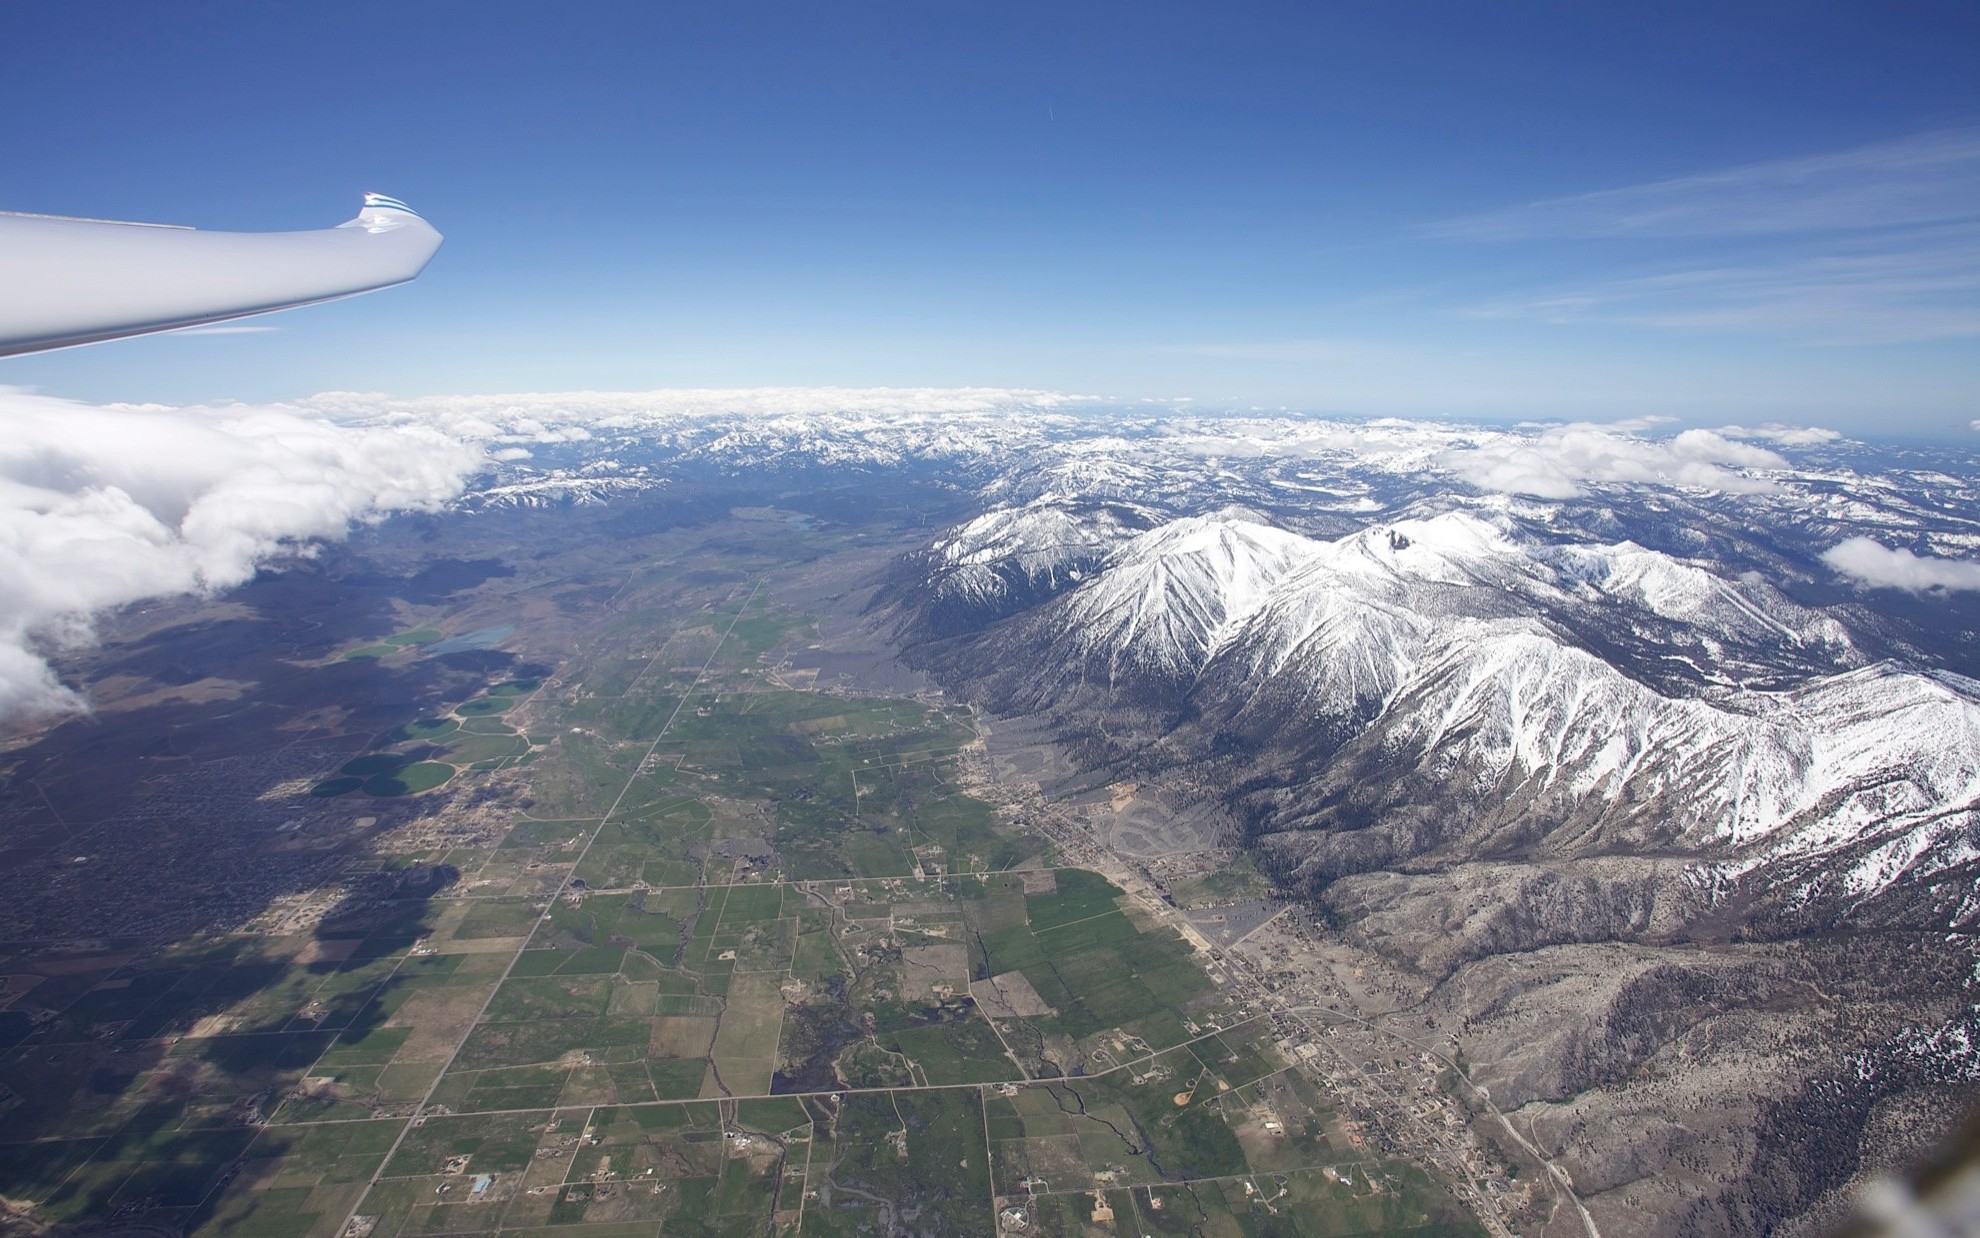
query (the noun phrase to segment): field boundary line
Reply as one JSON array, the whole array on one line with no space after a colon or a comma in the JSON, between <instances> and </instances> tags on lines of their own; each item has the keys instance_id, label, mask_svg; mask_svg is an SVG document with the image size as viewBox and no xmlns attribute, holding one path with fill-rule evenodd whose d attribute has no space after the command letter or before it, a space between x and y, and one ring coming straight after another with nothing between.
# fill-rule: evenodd
<instances>
[{"instance_id":1,"label":"field boundary line","mask_svg":"<svg viewBox=\"0 0 1980 1238\"><path fill-rule=\"evenodd\" d=\"M527 943L551 917L559 900L564 896L583 861L644 770L646 760L655 751L710 668L749 605L763 585L761 580L755 582L706 660L641 760L636 763L612 805L607 809L556 890L550 896L523 944L512 957L473 1019L411 1114L337 1231L337 1238L344 1238L360 1211L413 1129L423 1121L432 1098L497 996L512 974L521 954L527 950Z\"/></svg>"}]
</instances>

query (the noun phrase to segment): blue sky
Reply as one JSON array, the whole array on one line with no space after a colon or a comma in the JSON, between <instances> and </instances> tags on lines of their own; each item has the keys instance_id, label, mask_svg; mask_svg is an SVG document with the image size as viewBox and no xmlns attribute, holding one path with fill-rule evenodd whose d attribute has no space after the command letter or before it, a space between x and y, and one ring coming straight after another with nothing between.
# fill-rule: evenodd
<instances>
[{"instance_id":1,"label":"blue sky","mask_svg":"<svg viewBox=\"0 0 1980 1238\"><path fill-rule=\"evenodd\" d=\"M0 382L97 400L270 400L334 389L421 393L783 384L997 385L1359 413L1815 422L1855 430L1963 431L1980 413L1980 14L1970 3L1566 4L515 4L19 3L0 8L0 207L249 229L314 227L344 220L367 188L405 197L449 236L439 258L412 287L263 320L268 332L147 339L3 363Z\"/></svg>"}]
</instances>

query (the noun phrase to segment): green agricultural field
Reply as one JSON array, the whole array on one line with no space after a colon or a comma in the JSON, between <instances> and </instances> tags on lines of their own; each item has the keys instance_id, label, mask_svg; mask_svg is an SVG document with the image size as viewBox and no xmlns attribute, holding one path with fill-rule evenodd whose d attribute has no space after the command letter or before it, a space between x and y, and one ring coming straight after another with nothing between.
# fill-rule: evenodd
<instances>
[{"instance_id":1,"label":"green agricultural field","mask_svg":"<svg viewBox=\"0 0 1980 1238\"><path fill-rule=\"evenodd\" d=\"M460 724L452 718L427 718L417 720L387 732L383 739L386 744L393 744L422 741L431 742L440 740L459 729Z\"/></svg>"},{"instance_id":2,"label":"green agricultural field","mask_svg":"<svg viewBox=\"0 0 1980 1238\"><path fill-rule=\"evenodd\" d=\"M420 645L433 643L443 639L444 634L434 629L418 629L386 638L380 642L354 649L342 655L347 660L369 659L384 657Z\"/></svg>"},{"instance_id":3,"label":"green agricultural field","mask_svg":"<svg viewBox=\"0 0 1980 1238\"><path fill-rule=\"evenodd\" d=\"M1226 999L1189 943L1098 872L1050 865L1050 845L965 786L976 726L968 711L912 700L804 690L774 672L785 654L815 639L811 621L725 558L688 573L631 559L560 616L572 650L407 696L381 731L345 737L306 786L324 821L407 822L404 846L332 857L329 884L243 930L153 956L111 953L102 968L32 972L55 1017L0 1026L0 1195L41 1204L51 1222L124 1215L190 1233L389 1238L437 1233L855 1235L895 1228L996 1238L1000 1209L1025 1210L1031 1234L1347 1234L1394 1228L1471 1232L1439 1182L1348 1145L1342 1109L1315 1072L1287 1061L1268 1021ZM422 628L345 656L379 659L489 622L434 607ZM340 673L391 676L395 659ZM1247 873L1202 892L1249 891ZM457 784L462 794L388 802Z\"/></svg>"},{"instance_id":4,"label":"green agricultural field","mask_svg":"<svg viewBox=\"0 0 1980 1238\"><path fill-rule=\"evenodd\" d=\"M457 939L502 938L527 936L535 927L541 915L539 907L525 900L480 900L470 906L451 934Z\"/></svg>"},{"instance_id":5,"label":"green agricultural field","mask_svg":"<svg viewBox=\"0 0 1980 1238\"><path fill-rule=\"evenodd\" d=\"M415 794L440 787L450 780L456 773L454 765L435 761L425 761L405 764L390 772L381 772L366 778L362 786L363 793L374 796L398 796Z\"/></svg>"},{"instance_id":6,"label":"green agricultural field","mask_svg":"<svg viewBox=\"0 0 1980 1238\"><path fill-rule=\"evenodd\" d=\"M441 750L448 763L459 766L473 766L521 756L529 750L528 742L512 732L505 734L470 734L463 732L446 740Z\"/></svg>"}]
</instances>

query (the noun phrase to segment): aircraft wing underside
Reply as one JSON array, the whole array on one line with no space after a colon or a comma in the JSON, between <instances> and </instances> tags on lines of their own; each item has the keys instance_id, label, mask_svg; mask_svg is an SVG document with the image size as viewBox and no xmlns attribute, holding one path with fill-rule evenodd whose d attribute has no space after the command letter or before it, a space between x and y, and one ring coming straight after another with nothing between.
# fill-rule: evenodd
<instances>
[{"instance_id":1,"label":"aircraft wing underside","mask_svg":"<svg viewBox=\"0 0 1980 1238\"><path fill-rule=\"evenodd\" d=\"M313 231L277 233L210 232L181 227L66 218L0 212L0 357L214 323L352 296L409 281L421 272L442 241L441 235L402 202L382 195L367 194L359 216L339 226Z\"/></svg>"}]
</instances>

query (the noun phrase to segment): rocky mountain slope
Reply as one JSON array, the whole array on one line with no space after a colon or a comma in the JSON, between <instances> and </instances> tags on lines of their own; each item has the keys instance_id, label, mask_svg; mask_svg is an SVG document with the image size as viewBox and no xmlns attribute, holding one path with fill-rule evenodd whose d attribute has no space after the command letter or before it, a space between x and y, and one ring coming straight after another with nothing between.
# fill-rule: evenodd
<instances>
[{"instance_id":1,"label":"rocky mountain slope","mask_svg":"<svg viewBox=\"0 0 1980 1238\"><path fill-rule=\"evenodd\" d=\"M1078 570L1030 573L1030 590L975 607L927 557L906 562L889 595L918 660L997 711L1047 715L1090 762L1237 809L1253 856L1282 883L1312 898L1347 940L1415 987L1420 1006L1469 1029L1473 1057L1539 1125L1567 1120L1593 1179L1612 1179L1615 1223L1651 1232L1762 1230L1832 1210L1880 1113L1976 1075L1970 936L1980 910L1980 682L1879 656L1877 627L1849 608L1800 605L1755 571L1557 528L1547 537L1508 505L1462 504L1371 523L1343 537L1308 537L1241 509L1172 518L1141 532L1104 520L1082 535L1073 507L1049 508L1052 546L1079 547ZM1847 1085L1849 1114L1792 1187L1764 1179L1780 1135ZM1676 1132L1653 1154L1634 1142L1644 1120L1675 1123L1681 1094L1741 1149L1723 1174L1680 1170L1700 1150ZM984 545L983 531L1048 525L1030 508L996 513L937 539L936 547ZM1510 959L1547 959L1549 978L1537 986ZM1895 940L1919 955L1910 973L1890 969ZM1701 1101L1703 1079L1737 1078L1737 1089ZM1854 992L1847 1013L1809 993Z\"/></svg>"}]
</instances>

